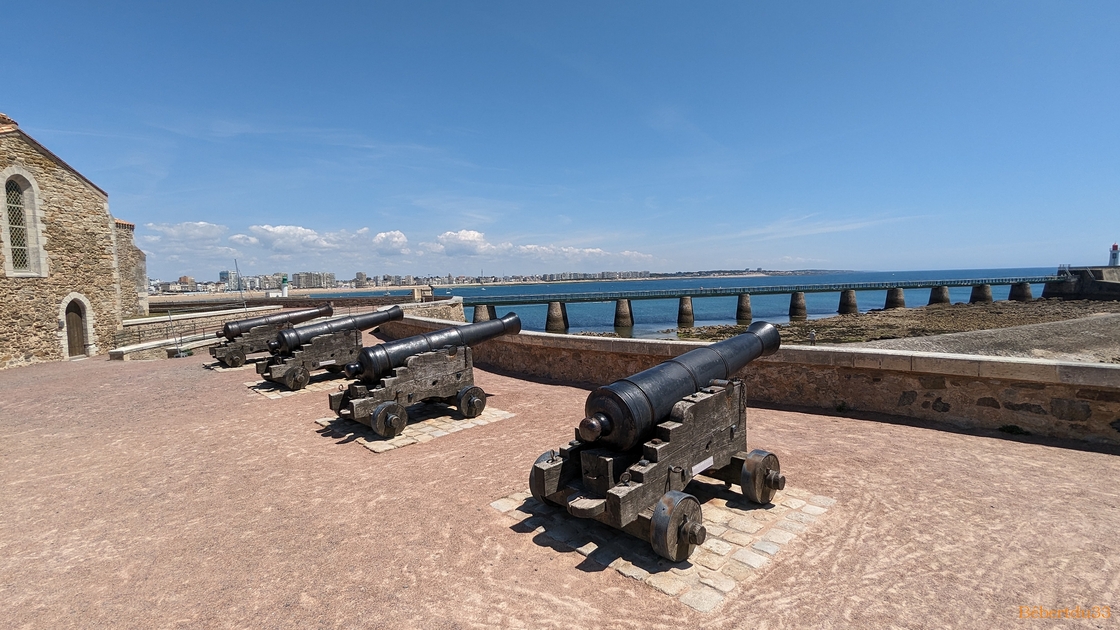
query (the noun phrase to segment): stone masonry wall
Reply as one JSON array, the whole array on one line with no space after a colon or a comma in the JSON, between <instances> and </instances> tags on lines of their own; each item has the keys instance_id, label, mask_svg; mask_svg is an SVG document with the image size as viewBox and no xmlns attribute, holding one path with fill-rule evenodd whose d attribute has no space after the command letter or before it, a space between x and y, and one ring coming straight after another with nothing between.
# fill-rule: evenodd
<instances>
[{"instance_id":1,"label":"stone masonry wall","mask_svg":"<svg viewBox=\"0 0 1120 630\"><path fill-rule=\"evenodd\" d=\"M42 211L42 226L49 273L48 277L7 277L0 266L0 368L40 361L66 359L66 336L60 325L60 312L64 299L72 293L79 293L88 300L94 324L93 335L85 340L90 351L105 351L111 346L113 333L120 325L120 287L115 265L113 219L109 214L106 196L30 142L18 131L0 132L0 171L15 165L32 174L39 189L37 203Z\"/></svg>"},{"instance_id":2,"label":"stone masonry wall","mask_svg":"<svg viewBox=\"0 0 1120 630\"><path fill-rule=\"evenodd\" d=\"M227 322L275 314L281 311L281 307L256 307L248 311L234 310L210 313L205 312L175 316L170 320L166 317L151 317L135 320L126 320L122 329L115 333L112 348L151 341L208 332L215 333Z\"/></svg>"},{"instance_id":3,"label":"stone masonry wall","mask_svg":"<svg viewBox=\"0 0 1120 630\"><path fill-rule=\"evenodd\" d=\"M115 222L118 269L121 285L122 318L142 317L148 315L148 279L146 269L146 255L134 243L134 224L118 220Z\"/></svg>"},{"instance_id":4,"label":"stone masonry wall","mask_svg":"<svg viewBox=\"0 0 1120 630\"><path fill-rule=\"evenodd\" d=\"M299 308L282 308L278 306L251 307L247 312L239 309L181 314L173 315L170 320L166 317L151 317L123 321L123 328L115 333L112 348L203 333L217 333L225 323L255 317L271 315L286 311L299 310L320 305L320 302ZM409 314L437 319L463 322L464 318L461 298L436 302L400 305ZM378 306L335 306L334 318L371 312L384 307Z\"/></svg>"},{"instance_id":5,"label":"stone masonry wall","mask_svg":"<svg viewBox=\"0 0 1120 630\"><path fill-rule=\"evenodd\" d=\"M1023 359L827 347L791 346L751 363L737 375L745 381L749 398L756 403L837 411L861 411L940 421L967 428L996 428L1013 424L1034 434L1120 444L1120 366ZM613 382L705 344L694 342L619 339L523 332L519 335L500 337L472 347L476 363L519 375L596 385ZM451 322L408 317L382 326L380 337L395 339L448 326Z\"/></svg>"}]
</instances>

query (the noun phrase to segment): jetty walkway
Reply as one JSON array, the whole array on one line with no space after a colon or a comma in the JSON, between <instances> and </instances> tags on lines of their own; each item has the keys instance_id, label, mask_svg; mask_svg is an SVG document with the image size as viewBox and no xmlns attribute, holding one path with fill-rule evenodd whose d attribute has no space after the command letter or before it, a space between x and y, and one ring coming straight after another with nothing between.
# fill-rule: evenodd
<instances>
[{"instance_id":1,"label":"jetty walkway","mask_svg":"<svg viewBox=\"0 0 1120 630\"><path fill-rule=\"evenodd\" d=\"M578 302L616 302L614 327L627 328L634 326L630 300L657 299L679 299L678 326L691 326L694 322L692 299L699 297L720 297L737 296L736 319L741 323L749 323L752 319L750 295L790 294L789 318L793 321L804 321L807 317L805 293L836 292L840 293L838 314L858 314L856 291L887 290L884 309L905 308L904 289L930 288L929 304L949 303L949 287L972 287L969 303L992 302L991 286L1011 285L1009 300L1024 301L1033 299L1031 285L1065 280L1066 275L1056 275L880 282L835 283L794 285L767 285L721 288L687 288L668 290L645 290L493 296L467 296L463 298L463 305L474 307L474 322L496 319L495 307L529 304L548 304L546 332L565 332L568 328L566 304Z\"/></svg>"}]
</instances>

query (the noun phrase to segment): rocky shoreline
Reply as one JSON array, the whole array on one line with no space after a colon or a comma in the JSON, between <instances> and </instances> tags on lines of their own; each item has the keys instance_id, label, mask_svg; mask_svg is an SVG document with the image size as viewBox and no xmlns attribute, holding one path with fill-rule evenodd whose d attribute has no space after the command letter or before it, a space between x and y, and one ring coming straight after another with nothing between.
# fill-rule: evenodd
<instances>
[{"instance_id":1,"label":"rocky shoreline","mask_svg":"<svg viewBox=\"0 0 1120 630\"><path fill-rule=\"evenodd\" d=\"M810 332L816 332L816 344L825 345L863 343L1000 329L1082 319L1097 315L1120 313L1120 302L1078 300L1037 299L1029 302L998 301L990 303L933 305L915 308L876 310L856 315L844 315L779 325L783 344L808 344ZM677 329L678 338L714 341L727 338L745 331L746 326L706 326ZM1101 318L1100 323L1111 327L1116 318ZM1104 361L1111 362L1111 357L1104 357Z\"/></svg>"}]
</instances>

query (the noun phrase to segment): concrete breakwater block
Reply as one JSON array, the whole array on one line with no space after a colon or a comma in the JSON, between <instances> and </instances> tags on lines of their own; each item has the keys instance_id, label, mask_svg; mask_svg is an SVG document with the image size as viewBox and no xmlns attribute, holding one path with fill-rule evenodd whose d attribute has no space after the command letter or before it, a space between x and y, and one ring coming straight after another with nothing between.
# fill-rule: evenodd
<instances>
[{"instance_id":1,"label":"concrete breakwater block","mask_svg":"<svg viewBox=\"0 0 1120 630\"><path fill-rule=\"evenodd\" d=\"M797 547L790 544L817 524L835 503L834 499L790 486L775 495L773 503L762 507L748 502L738 492L727 489L723 482L699 476L685 490L700 500L707 538L686 561L675 563L656 555L649 543L593 520L571 517L563 508L539 502L526 490L497 499L489 505L510 519L512 531L533 536L534 543L568 553L575 552L574 563L592 562L636 580L701 612L713 612L742 585L765 574L775 562L797 561Z\"/></svg>"},{"instance_id":2,"label":"concrete breakwater block","mask_svg":"<svg viewBox=\"0 0 1120 630\"><path fill-rule=\"evenodd\" d=\"M457 409L437 403L420 403L407 407L410 421L401 434L390 439L379 436L372 428L357 422L339 417L329 417L316 420L325 430L321 432L324 436L334 438L348 438L352 435L354 440L372 452L379 453L414 444L425 442L463 430L488 424L513 417L514 413L488 407L477 417L470 419L465 418Z\"/></svg>"}]
</instances>

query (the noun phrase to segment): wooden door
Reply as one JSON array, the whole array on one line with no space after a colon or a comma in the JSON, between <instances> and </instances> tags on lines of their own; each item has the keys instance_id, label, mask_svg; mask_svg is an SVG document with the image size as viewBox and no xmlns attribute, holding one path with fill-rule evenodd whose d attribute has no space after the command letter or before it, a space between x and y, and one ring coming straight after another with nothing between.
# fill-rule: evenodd
<instances>
[{"instance_id":1,"label":"wooden door","mask_svg":"<svg viewBox=\"0 0 1120 630\"><path fill-rule=\"evenodd\" d=\"M84 356L86 353L85 330L84 319L81 308L78 302L75 300L70 302L65 311L68 346L68 353L70 357Z\"/></svg>"}]
</instances>

